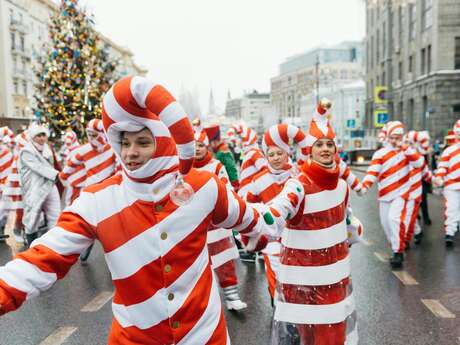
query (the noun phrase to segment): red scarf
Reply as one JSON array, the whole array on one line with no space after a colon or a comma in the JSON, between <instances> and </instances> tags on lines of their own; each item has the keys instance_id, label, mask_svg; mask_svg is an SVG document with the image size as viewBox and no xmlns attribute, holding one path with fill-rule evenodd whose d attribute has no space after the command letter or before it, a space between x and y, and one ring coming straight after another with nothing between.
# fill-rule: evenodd
<instances>
[{"instance_id":1,"label":"red scarf","mask_svg":"<svg viewBox=\"0 0 460 345\"><path fill-rule=\"evenodd\" d=\"M193 163L193 167L196 168L201 168L208 164L211 160L213 158L212 154L208 151L204 158L200 160L195 159Z\"/></svg>"},{"instance_id":2,"label":"red scarf","mask_svg":"<svg viewBox=\"0 0 460 345\"><path fill-rule=\"evenodd\" d=\"M334 167L329 169L322 166L312 160L307 160L302 167L302 172L306 174L312 181L323 189L332 190L336 188L338 183L339 177L339 167L337 162Z\"/></svg>"}]
</instances>

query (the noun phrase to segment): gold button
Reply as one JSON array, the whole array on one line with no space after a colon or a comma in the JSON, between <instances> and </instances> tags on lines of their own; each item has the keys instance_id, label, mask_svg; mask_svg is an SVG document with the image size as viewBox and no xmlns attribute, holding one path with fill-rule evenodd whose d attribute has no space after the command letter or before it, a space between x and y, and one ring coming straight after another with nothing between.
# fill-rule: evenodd
<instances>
[{"instance_id":1,"label":"gold button","mask_svg":"<svg viewBox=\"0 0 460 345\"><path fill-rule=\"evenodd\" d=\"M180 324L179 321L174 321L172 324L172 328L175 329L179 328Z\"/></svg>"},{"instance_id":2,"label":"gold button","mask_svg":"<svg viewBox=\"0 0 460 345\"><path fill-rule=\"evenodd\" d=\"M167 273L171 272L171 265L167 264L164 266L164 271Z\"/></svg>"},{"instance_id":3,"label":"gold button","mask_svg":"<svg viewBox=\"0 0 460 345\"><path fill-rule=\"evenodd\" d=\"M160 191L161 190L157 188L153 190L153 192L155 195L159 193Z\"/></svg>"},{"instance_id":4,"label":"gold button","mask_svg":"<svg viewBox=\"0 0 460 345\"><path fill-rule=\"evenodd\" d=\"M171 301L173 300L175 296L174 295L173 293L169 293L168 296L168 300Z\"/></svg>"},{"instance_id":5,"label":"gold button","mask_svg":"<svg viewBox=\"0 0 460 345\"><path fill-rule=\"evenodd\" d=\"M155 210L158 212L162 210L163 208L163 206L159 204L158 203L155 207Z\"/></svg>"},{"instance_id":6,"label":"gold button","mask_svg":"<svg viewBox=\"0 0 460 345\"><path fill-rule=\"evenodd\" d=\"M166 232L162 232L160 236L160 237L162 240L166 240L168 236Z\"/></svg>"}]
</instances>

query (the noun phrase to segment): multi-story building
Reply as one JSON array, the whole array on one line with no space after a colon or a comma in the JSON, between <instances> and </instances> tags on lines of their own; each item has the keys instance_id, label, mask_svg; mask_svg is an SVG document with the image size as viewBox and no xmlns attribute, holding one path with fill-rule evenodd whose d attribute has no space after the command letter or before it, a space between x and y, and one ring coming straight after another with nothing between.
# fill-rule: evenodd
<instances>
[{"instance_id":1,"label":"multi-story building","mask_svg":"<svg viewBox=\"0 0 460 345\"><path fill-rule=\"evenodd\" d=\"M48 23L50 16L59 10L57 3L51 0L0 0L0 126L7 125L15 129L29 122L33 117L32 111L35 77L33 71L33 66L37 57L44 53L41 46L49 40L48 31ZM122 74L130 74L145 75L147 71L134 63L132 53L127 49L119 46L106 37L100 36L107 45L112 56L120 61L118 71Z\"/></svg>"},{"instance_id":2,"label":"multi-story building","mask_svg":"<svg viewBox=\"0 0 460 345\"><path fill-rule=\"evenodd\" d=\"M371 0L367 2L366 29L366 76L367 112L366 125L371 128L374 124L373 111L377 107L374 103L374 89L381 86L387 87L387 106L390 119L401 120L411 129L428 129L434 137L441 137L445 130L451 127L454 121L460 117L460 2L456 0Z\"/></svg>"},{"instance_id":3,"label":"multi-story building","mask_svg":"<svg viewBox=\"0 0 460 345\"><path fill-rule=\"evenodd\" d=\"M264 132L264 129L267 125L266 118L264 122L264 117L270 117L272 107L270 103L270 93L260 93L255 90L250 93L245 93L242 98L231 99L227 100L225 114L226 117L235 119L238 121L243 121L248 126L255 130L260 134Z\"/></svg>"},{"instance_id":4,"label":"multi-story building","mask_svg":"<svg viewBox=\"0 0 460 345\"><path fill-rule=\"evenodd\" d=\"M271 95L272 103L276 110L280 121L284 121L288 118L302 118L301 109L301 102L302 98L314 91L318 93L319 89L324 86L332 85L340 81L348 81L361 79L363 71L362 61L363 59L362 55L363 47L362 42L344 42L336 46L330 47L321 47L310 50L304 53L287 58L279 67L279 75L271 79Z\"/></svg>"}]
</instances>

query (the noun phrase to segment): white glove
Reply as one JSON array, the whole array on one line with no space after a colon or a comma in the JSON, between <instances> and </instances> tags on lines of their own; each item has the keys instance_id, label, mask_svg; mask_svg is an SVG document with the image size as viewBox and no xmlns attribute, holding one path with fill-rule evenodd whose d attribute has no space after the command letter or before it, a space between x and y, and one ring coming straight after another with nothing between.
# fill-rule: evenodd
<instances>
[{"instance_id":1,"label":"white glove","mask_svg":"<svg viewBox=\"0 0 460 345\"><path fill-rule=\"evenodd\" d=\"M364 187L362 188L356 192L358 196L363 196L367 193L368 189Z\"/></svg>"},{"instance_id":2,"label":"white glove","mask_svg":"<svg viewBox=\"0 0 460 345\"><path fill-rule=\"evenodd\" d=\"M438 176L433 179L433 184L437 187L442 187L444 184L444 182L442 178Z\"/></svg>"}]
</instances>

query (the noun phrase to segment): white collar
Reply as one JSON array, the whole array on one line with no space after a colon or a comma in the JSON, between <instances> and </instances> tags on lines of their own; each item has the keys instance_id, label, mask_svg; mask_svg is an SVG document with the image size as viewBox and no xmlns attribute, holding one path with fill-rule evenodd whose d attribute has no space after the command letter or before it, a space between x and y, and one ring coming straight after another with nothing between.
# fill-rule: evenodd
<instances>
[{"instance_id":1,"label":"white collar","mask_svg":"<svg viewBox=\"0 0 460 345\"><path fill-rule=\"evenodd\" d=\"M176 180L178 174L177 172L169 173L159 178L152 183L142 183L134 181L128 177L124 171L122 173L123 179L122 185L129 193L134 195L138 199L148 201L158 202L163 199L166 195L170 193L175 186Z\"/></svg>"}]
</instances>

